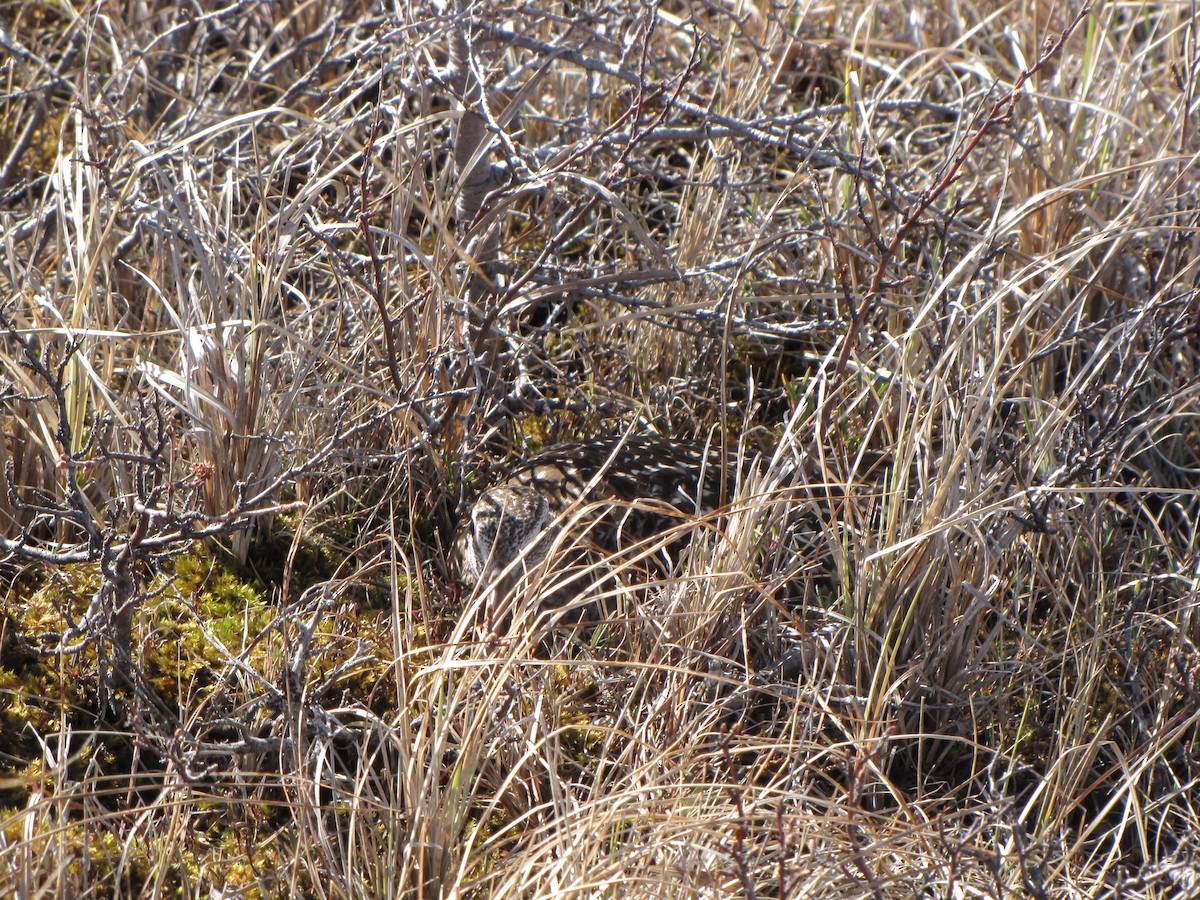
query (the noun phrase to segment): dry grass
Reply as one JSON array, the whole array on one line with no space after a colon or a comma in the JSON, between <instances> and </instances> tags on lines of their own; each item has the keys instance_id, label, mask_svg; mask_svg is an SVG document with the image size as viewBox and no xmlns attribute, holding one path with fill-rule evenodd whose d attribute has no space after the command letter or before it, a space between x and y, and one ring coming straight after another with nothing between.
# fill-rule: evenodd
<instances>
[{"instance_id":1,"label":"dry grass","mask_svg":"<svg viewBox=\"0 0 1200 900\"><path fill-rule=\"evenodd\" d=\"M0 6L0 256L3 596L0 624L0 894L19 896L313 896L1188 897L1198 889L1200 664L1197 604L1200 341L1196 10L1184 1L1148 5L699 3L378 8L361 2L183 7L146 3ZM716 439L745 460L729 506L697 523L683 555L661 552L673 534L603 562L588 598L614 612L600 628L573 629L526 604L498 631L481 595L460 597L444 560L456 513L510 456L550 442L624 430ZM464 200L464 149L454 130L474 76L487 86L476 112L493 144L466 149L490 192ZM455 35L466 35L466 68L454 69Z\"/></svg>"}]
</instances>

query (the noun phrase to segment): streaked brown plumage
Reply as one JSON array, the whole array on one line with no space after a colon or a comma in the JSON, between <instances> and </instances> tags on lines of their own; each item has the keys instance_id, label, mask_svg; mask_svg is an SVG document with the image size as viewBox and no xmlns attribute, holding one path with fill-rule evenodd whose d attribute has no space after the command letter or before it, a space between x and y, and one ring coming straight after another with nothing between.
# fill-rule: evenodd
<instances>
[{"instance_id":1,"label":"streaked brown plumage","mask_svg":"<svg viewBox=\"0 0 1200 900\"><path fill-rule=\"evenodd\" d=\"M718 505L722 491L732 491L733 481L722 464L719 450L703 443L641 437L624 439L613 438L561 445L519 464L497 485L484 493L472 506L460 526L454 544L455 562L465 587L490 584L519 557L527 568L546 556L557 537L562 517L575 504L615 501L598 526L589 527L588 540L607 550L615 550L678 524L681 517L701 515Z\"/></svg>"}]
</instances>

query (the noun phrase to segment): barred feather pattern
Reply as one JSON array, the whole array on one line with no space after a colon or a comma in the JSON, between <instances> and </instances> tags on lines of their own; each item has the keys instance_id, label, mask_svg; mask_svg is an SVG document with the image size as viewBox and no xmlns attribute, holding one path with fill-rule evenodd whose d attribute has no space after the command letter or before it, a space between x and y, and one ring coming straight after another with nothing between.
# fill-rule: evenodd
<instances>
[{"instance_id":1,"label":"barred feather pattern","mask_svg":"<svg viewBox=\"0 0 1200 900\"><path fill-rule=\"evenodd\" d=\"M589 528L589 540L609 551L661 532L685 517L703 515L719 505L722 493L733 488L734 480L718 448L702 443L640 437L621 439L604 439L558 446L517 465L500 483L487 491L473 504L460 526L454 542L455 563L463 583L468 588L491 582L519 558L528 568L547 556L557 533L556 524L572 505L613 500L615 505L599 528Z\"/></svg>"}]
</instances>

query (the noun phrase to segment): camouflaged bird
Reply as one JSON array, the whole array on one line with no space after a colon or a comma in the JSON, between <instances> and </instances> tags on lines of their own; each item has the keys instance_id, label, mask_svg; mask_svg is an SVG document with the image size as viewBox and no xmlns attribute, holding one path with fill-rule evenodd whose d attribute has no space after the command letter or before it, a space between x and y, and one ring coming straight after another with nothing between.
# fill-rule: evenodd
<instances>
[{"instance_id":1,"label":"camouflaged bird","mask_svg":"<svg viewBox=\"0 0 1200 900\"><path fill-rule=\"evenodd\" d=\"M588 545L611 553L665 531L682 520L709 512L721 502L721 493L733 491L733 473L722 463L719 448L702 443L640 437L604 439L558 446L517 465L501 482L483 493L464 517L453 544L456 567L464 587L490 586L502 593L551 552L567 521L571 521L570 530L585 534ZM571 514L588 506L596 503L595 515L580 521ZM549 602L563 602L560 595Z\"/></svg>"}]
</instances>

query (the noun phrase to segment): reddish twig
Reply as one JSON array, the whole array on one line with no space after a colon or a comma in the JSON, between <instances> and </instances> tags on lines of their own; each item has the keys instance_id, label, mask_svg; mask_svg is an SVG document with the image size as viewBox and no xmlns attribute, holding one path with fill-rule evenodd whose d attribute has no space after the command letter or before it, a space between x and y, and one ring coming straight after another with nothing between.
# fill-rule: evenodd
<instances>
[{"instance_id":1,"label":"reddish twig","mask_svg":"<svg viewBox=\"0 0 1200 900\"><path fill-rule=\"evenodd\" d=\"M871 308L881 294L885 274L904 241L917 226L922 217L939 197L959 178L962 166L987 134L995 128L1010 121L1016 98L1027 81L1057 55L1068 38L1092 9L1086 3L1068 25L1057 37L1047 40L1039 57L1032 65L1021 72L1009 90L994 103L986 119L973 133L962 139L952 156L941 178L923 192L910 212L897 228L891 239L883 249L869 286L857 308L852 311L851 320L841 343L834 367L834 378L841 379L859 331Z\"/></svg>"}]
</instances>

